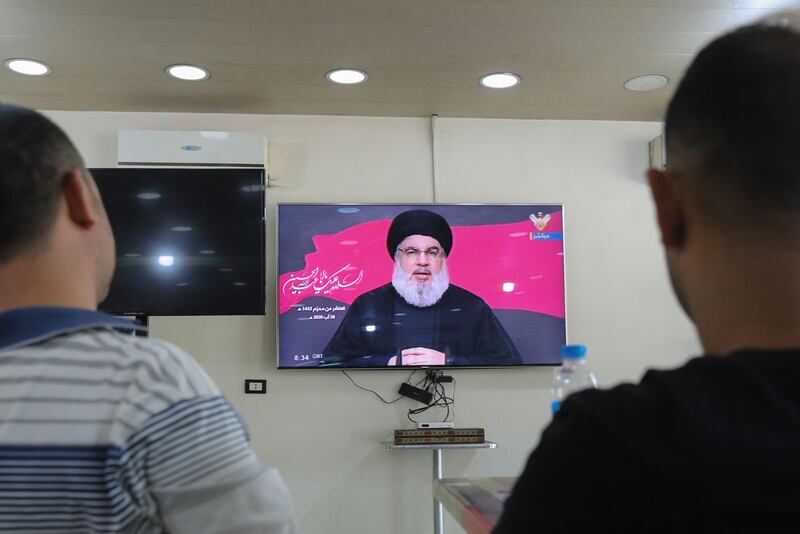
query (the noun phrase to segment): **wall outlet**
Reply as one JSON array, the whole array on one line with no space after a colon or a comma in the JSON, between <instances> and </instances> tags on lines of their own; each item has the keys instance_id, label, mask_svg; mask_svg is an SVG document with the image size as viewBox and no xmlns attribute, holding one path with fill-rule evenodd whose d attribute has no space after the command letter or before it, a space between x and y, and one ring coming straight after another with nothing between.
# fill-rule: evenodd
<instances>
[{"instance_id":1,"label":"wall outlet","mask_svg":"<svg viewBox=\"0 0 800 534\"><path fill-rule=\"evenodd\" d=\"M267 390L267 384L265 379L245 379L245 393L252 394L266 394Z\"/></svg>"}]
</instances>

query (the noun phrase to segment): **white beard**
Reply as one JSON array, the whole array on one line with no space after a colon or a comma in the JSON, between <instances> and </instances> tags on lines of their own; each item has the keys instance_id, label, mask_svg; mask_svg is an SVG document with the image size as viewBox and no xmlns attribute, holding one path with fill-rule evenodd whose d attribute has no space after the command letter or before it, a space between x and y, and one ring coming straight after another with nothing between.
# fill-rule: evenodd
<instances>
[{"instance_id":1,"label":"white beard","mask_svg":"<svg viewBox=\"0 0 800 534\"><path fill-rule=\"evenodd\" d=\"M443 262L440 272L436 274L431 273L431 280L424 282L419 282L413 279L413 274L407 272L401 267L400 262L396 262L392 280L392 284L396 291L410 304L417 307L427 307L436 304L440 299L449 286L449 277L446 263Z\"/></svg>"}]
</instances>

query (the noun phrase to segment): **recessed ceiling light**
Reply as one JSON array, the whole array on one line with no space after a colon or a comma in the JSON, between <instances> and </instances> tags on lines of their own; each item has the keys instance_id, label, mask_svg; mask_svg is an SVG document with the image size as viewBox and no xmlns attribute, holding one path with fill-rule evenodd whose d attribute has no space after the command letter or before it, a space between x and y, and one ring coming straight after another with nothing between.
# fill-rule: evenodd
<instances>
[{"instance_id":1,"label":"recessed ceiling light","mask_svg":"<svg viewBox=\"0 0 800 534\"><path fill-rule=\"evenodd\" d=\"M161 196L161 194L156 192L143 192L138 194L137 195L138 198L144 200L150 200L159 199Z\"/></svg>"},{"instance_id":2,"label":"recessed ceiling light","mask_svg":"<svg viewBox=\"0 0 800 534\"><path fill-rule=\"evenodd\" d=\"M361 70L348 68L344 68L342 69L335 69L330 71L326 74L326 78L330 81L338 84L351 85L364 83L368 77L367 73Z\"/></svg>"},{"instance_id":3,"label":"recessed ceiling light","mask_svg":"<svg viewBox=\"0 0 800 534\"><path fill-rule=\"evenodd\" d=\"M210 74L208 70L199 66L184 64L174 64L176 65L171 65L166 68L166 72L171 76L178 79L190 81L201 81L209 78Z\"/></svg>"},{"instance_id":4,"label":"recessed ceiling light","mask_svg":"<svg viewBox=\"0 0 800 534\"><path fill-rule=\"evenodd\" d=\"M33 76L40 76L49 74L51 70L49 66L41 62L32 59L16 58L5 60L5 66L10 70L22 74Z\"/></svg>"},{"instance_id":5,"label":"recessed ceiling light","mask_svg":"<svg viewBox=\"0 0 800 534\"><path fill-rule=\"evenodd\" d=\"M192 227L186 226L175 226L171 228L172 231L179 232L187 232L192 231Z\"/></svg>"},{"instance_id":6,"label":"recessed ceiling light","mask_svg":"<svg viewBox=\"0 0 800 534\"><path fill-rule=\"evenodd\" d=\"M517 85L521 82L521 78L516 74L508 72L502 72L500 73L492 73L482 76L479 81L481 85L488 88L497 89L511 88Z\"/></svg>"},{"instance_id":7,"label":"recessed ceiling light","mask_svg":"<svg viewBox=\"0 0 800 534\"><path fill-rule=\"evenodd\" d=\"M649 74L647 75L638 76L627 80L624 84L624 86L627 90L640 92L645 91L650 91L658 89L665 86L668 82L668 78L662 75L654 74Z\"/></svg>"}]
</instances>

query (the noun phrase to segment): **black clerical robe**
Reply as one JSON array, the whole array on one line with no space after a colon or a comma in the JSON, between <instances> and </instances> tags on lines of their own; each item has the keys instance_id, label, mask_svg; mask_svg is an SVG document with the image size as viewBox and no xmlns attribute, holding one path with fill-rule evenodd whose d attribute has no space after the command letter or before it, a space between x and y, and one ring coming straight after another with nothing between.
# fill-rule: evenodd
<instances>
[{"instance_id":1,"label":"black clerical robe","mask_svg":"<svg viewBox=\"0 0 800 534\"><path fill-rule=\"evenodd\" d=\"M409 304L399 295L390 283L357 297L324 351L323 365L362 366L385 366L391 357L399 355L402 350L417 347L429 348L445 353L447 365L504 365L521 363L521 358L509 337L487 304L478 296L462 288L451 284L437 303L427 307L417 307Z\"/></svg>"}]
</instances>

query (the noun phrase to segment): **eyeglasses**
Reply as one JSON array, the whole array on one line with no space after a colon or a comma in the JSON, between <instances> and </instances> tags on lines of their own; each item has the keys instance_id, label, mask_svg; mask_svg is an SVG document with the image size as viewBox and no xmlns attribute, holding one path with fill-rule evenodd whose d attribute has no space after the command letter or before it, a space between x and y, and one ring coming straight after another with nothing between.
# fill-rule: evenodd
<instances>
[{"instance_id":1,"label":"eyeglasses","mask_svg":"<svg viewBox=\"0 0 800 534\"><path fill-rule=\"evenodd\" d=\"M420 250L411 246L406 248L398 248L397 251L403 254L408 259L419 257L423 252L427 257L437 259L444 256L444 251L437 247L432 247L425 250Z\"/></svg>"}]
</instances>

